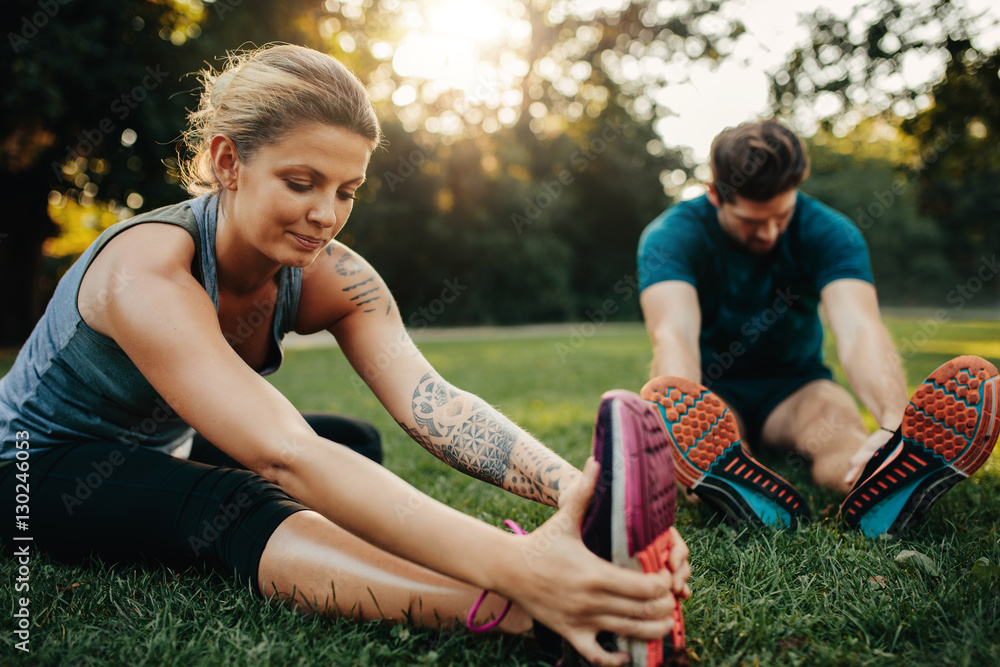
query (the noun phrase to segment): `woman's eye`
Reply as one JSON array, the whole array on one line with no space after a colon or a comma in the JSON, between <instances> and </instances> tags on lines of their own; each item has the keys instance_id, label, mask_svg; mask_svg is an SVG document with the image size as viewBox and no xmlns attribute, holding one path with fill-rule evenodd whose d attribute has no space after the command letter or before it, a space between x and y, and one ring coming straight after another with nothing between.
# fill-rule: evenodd
<instances>
[{"instance_id":1,"label":"woman's eye","mask_svg":"<svg viewBox=\"0 0 1000 667\"><path fill-rule=\"evenodd\" d=\"M355 194L347 192L341 191L337 193L340 199L345 201L350 200L356 200L357 198Z\"/></svg>"},{"instance_id":2,"label":"woman's eye","mask_svg":"<svg viewBox=\"0 0 1000 667\"><path fill-rule=\"evenodd\" d=\"M312 185L303 184L288 180L285 181L289 189L296 192L306 192L312 189Z\"/></svg>"}]
</instances>

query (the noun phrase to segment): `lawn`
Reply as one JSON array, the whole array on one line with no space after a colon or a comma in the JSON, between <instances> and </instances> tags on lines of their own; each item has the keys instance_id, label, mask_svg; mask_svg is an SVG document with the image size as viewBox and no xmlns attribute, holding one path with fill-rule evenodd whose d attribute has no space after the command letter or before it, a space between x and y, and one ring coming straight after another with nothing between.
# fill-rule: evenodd
<instances>
[{"instance_id":1,"label":"lawn","mask_svg":"<svg viewBox=\"0 0 1000 667\"><path fill-rule=\"evenodd\" d=\"M812 486L805 469L777 456L764 460L793 482L809 500L816 522L797 531L737 530L719 524L705 508L681 502L676 523L692 549L692 598L684 606L693 665L1000 665L1000 449L975 477L958 485L934 506L925 524L901 541L866 539L834 526L838 496ZM98 665L112 664L505 665L541 665L530 640L473 636L463 630L440 633L420 628L346 622L306 617L264 602L226 578L195 569L175 571L154 567L106 567L97 562L68 567L36 555L31 565L31 654L15 652L10 612L1 621L0 663ZM648 374L649 344L639 325L598 329L591 336L424 342L419 346L444 377L495 405L577 466L588 456L594 416L602 391L617 387L638 390ZM351 380L352 371L337 349L290 350L273 383L301 409L343 412L372 420L384 434L387 466L426 493L495 525L510 517L529 530L543 522L552 511L454 472L407 439L367 390ZM931 333L928 321L892 319L886 321L904 357L911 390L934 368L956 354L976 353L997 363L1000 356L1000 326L994 322L939 322ZM9 557L0 560L0 588L10 600L16 568ZM0 356L0 374L12 360ZM900 560L905 551L923 555Z\"/></svg>"}]
</instances>

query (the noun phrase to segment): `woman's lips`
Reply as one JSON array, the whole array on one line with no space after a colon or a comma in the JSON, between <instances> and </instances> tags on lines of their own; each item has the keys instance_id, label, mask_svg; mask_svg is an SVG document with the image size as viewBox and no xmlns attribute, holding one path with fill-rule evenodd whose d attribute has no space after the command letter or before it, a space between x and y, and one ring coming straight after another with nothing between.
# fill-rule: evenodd
<instances>
[{"instance_id":1,"label":"woman's lips","mask_svg":"<svg viewBox=\"0 0 1000 667\"><path fill-rule=\"evenodd\" d=\"M323 239L300 235L292 232L292 236L305 248L309 250L315 250L320 248L326 243Z\"/></svg>"}]
</instances>

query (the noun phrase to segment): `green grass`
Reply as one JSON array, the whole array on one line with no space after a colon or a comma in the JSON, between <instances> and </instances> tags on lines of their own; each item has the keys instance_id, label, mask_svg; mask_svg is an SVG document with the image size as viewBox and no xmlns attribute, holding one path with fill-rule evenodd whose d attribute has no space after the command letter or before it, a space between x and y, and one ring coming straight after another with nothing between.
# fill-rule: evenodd
<instances>
[{"instance_id":1,"label":"green grass","mask_svg":"<svg viewBox=\"0 0 1000 667\"><path fill-rule=\"evenodd\" d=\"M689 649L697 665L983 665L1000 663L1000 579L994 569L975 565L981 558L1000 565L1000 453L995 453L984 469L939 500L922 526L903 541L866 539L833 526L838 495L812 486L807 471L777 457L766 461L803 490L818 522L795 532L736 530L718 524L705 508L681 502L676 523L692 549L692 599L685 604ZM107 566L94 562L70 567L36 555L31 567L32 653L27 658L14 650L10 612L1 619L0 663L90 665L120 664L539 665L531 641L508 637L474 637L463 630L441 633L419 628L306 617L266 603L228 579L195 569L174 572L161 567ZM422 351L446 378L492 403L579 467L589 453L594 414L602 391L615 387L637 389L647 376L649 345L642 328L604 329L575 347L569 338L422 343ZM441 464L404 436L366 388L359 390L338 350L290 351L273 383L301 409L343 412L372 420L384 434L387 467L432 496L492 524L511 517L530 530L544 521L552 511L464 476ZM914 320L886 320L897 343L912 342L915 350L905 360L911 390L931 371L954 354L976 353L998 362L1000 339L997 323L946 322L926 341L927 323ZM0 590L11 591L15 568L9 558L0 559ZM921 552L933 561L932 571L895 557L905 550ZM0 373L12 361L0 355Z\"/></svg>"}]
</instances>

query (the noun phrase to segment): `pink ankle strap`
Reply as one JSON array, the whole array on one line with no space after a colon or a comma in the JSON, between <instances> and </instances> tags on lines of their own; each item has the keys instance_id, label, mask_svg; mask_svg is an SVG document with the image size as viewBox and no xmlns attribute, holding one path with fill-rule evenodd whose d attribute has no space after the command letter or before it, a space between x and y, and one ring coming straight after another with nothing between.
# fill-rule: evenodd
<instances>
[{"instance_id":1,"label":"pink ankle strap","mask_svg":"<svg viewBox=\"0 0 1000 667\"><path fill-rule=\"evenodd\" d=\"M470 610L466 620L466 624L472 632L485 632L491 630L501 623L512 606L512 602L508 601L495 619L483 625L477 627L474 623L475 616L489 592L488 590L484 590ZM504 523L513 533L520 535L526 535L527 531L523 530L518 524L508 518Z\"/></svg>"}]
</instances>

